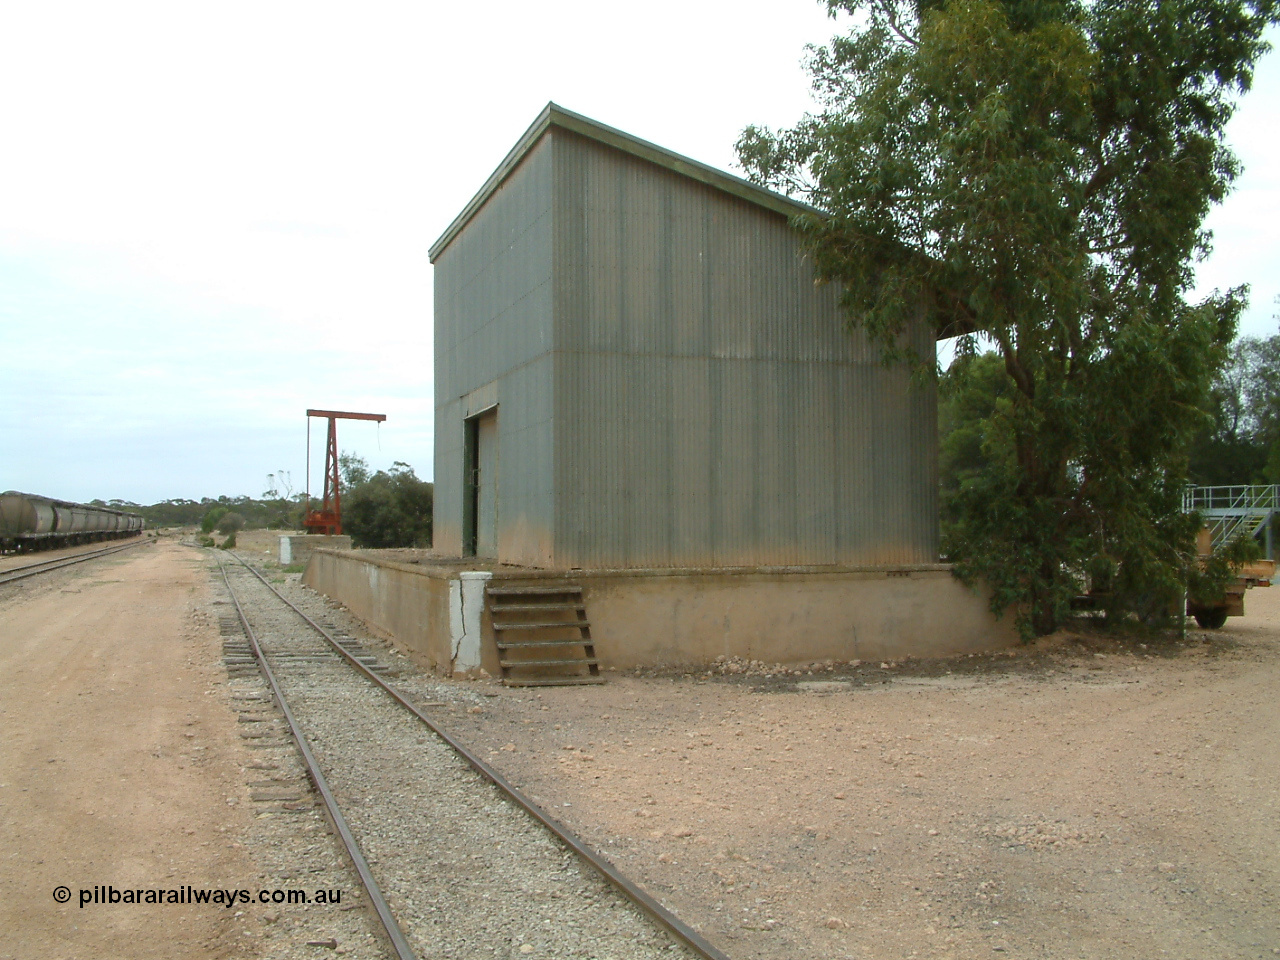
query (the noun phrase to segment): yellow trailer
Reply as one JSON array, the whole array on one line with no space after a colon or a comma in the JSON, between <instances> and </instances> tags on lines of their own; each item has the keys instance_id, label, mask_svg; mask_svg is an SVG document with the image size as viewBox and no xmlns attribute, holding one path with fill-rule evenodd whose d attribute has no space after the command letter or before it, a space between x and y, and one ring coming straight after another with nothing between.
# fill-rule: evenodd
<instances>
[{"instance_id":1,"label":"yellow trailer","mask_svg":"<svg viewBox=\"0 0 1280 960\"><path fill-rule=\"evenodd\" d=\"M1244 595L1246 590L1252 587L1269 587L1275 573L1275 561L1270 559L1259 559L1243 566L1234 581L1228 585L1221 601L1212 605L1197 602L1188 597L1185 613L1193 617L1202 628L1218 629L1224 625L1228 617L1244 615ZM1212 556L1215 546L1213 524L1208 522L1199 532L1197 539L1197 552L1203 564Z\"/></svg>"}]
</instances>

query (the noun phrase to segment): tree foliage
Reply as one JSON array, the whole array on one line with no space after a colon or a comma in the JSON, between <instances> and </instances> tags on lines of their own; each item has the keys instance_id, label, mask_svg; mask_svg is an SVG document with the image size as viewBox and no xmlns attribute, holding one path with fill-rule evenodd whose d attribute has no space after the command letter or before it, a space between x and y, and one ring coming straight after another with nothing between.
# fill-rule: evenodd
<instances>
[{"instance_id":1,"label":"tree foliage","mask_svg":"<svg viewBox=\"0 0 1280 960\"><path fill-rule=\"evenodd\" d=\"M1108 573L1130 600L1177 589L1192 558L1194 522L1179 512L1189 448L1204 419L1205 398L1234 333L1243 289L1189 303L1193 261L1208 250L1204 215L1225 196L1240 167L1222 137L1237 94L1248 89L1266 27L1278 19L1274 0L1007 0L830 0L830 11L856 14L853 31L810 53L809 66L822 109L785 132L749 127L738 141L739 160L753 179L807 199L817 209L797 219L820 279L840 284L849 319L879 343L887 359L909 357L907 330L926 315L953 333L964 333L960 359L971 361L981 337L995 347L1005 383L981 441L993 455L951 495L952 535L947 547L963 575L988 581L997 609L1015 608L1025 634L1054 630L1083 572Z\"/></svg>"},{"instance_id":2,"label":"tree foliage","mask_svg":"<svg viewBox=\"0 0 1280 960\"><path fill-rule=\"evenodd\" d=\"M1233 540L1216 549L1202 564L1194 565L1189 572L1187 597L1199 605L1211 607L1221 603L1225 600L1227 586L1235 580L1241 567L1259 558L1262 552L1257 540L1242 533Z\"/></svg>"},{"instance_id":3,"label":"tree foliage","mask_svg":"<svg viewBox=\"0 0 1280 960\"><path fill-rule=\"evenodd\" d=\"M1280 335L1267 338L1242 338L1233 345L1221 370L1214 381L1207 406L1210 421L1204 426L1192 450L1190 473L1194 482L1207 485L1258 483L1280 483Z\"/></svg>"},{"instance_id":4,"label":"tree foliage","mask_svg":"<svg viewBox=\"0 0 1280 960\"><path fill-rule=\"evenodd\" d=\"M941 375L939 408L941 513L944 556L964 551L974 508L999 494L1000 479L1016 468L1016 456L1008 422L1013 390L998 354L991 352L962 357ZM1260 556L1259 544L1247 537L1221 546L1208 560L1192 562L1189 554L1180 569L1171 565L1165 572L1144 570L1141 557L1122 563L1116 555L1083 553L1074 559L1069 570L1072 587L1088 586L1111 619L1134 613L1146 620L1161 619L1175 606L1185 580L1190 598L1210 606L1220 601L1226 585L1236 577L1240 566ZM1169 487L1165 503L1167 510L1176 511L1182 491ZM1175 515L1173 520L1187 531L1195 531L1195 517ZM1229 406L1233 401L1214 393L1214 402ZM1250 477L1238 476L1229 482L1247 483ZM1095 547L1099 540L1085 540L1085 548Z\"/></svg>"},{"instance_id":5,"label":"tree foliage","mask_svg":"<svg viewBox=\"0 0 1280 960\"><path fill-rule=\"evenodd\" d=\"M306 495L295 494L290 471L282 468L274 473L268 473L266 477L267 488L262 495L263 514L262 523L269 529L296 529L300 527L304 508L302 501Z\"/></svg>"},{"instance_id":6,"label":"tree foliage","mask_svg":"<svg viewBox=\"0 0 1280 960\"><path fill-rule=\"evenodd\" d=\"M202 532L206 534L210 533L216 528L218 524L229 512L229 508L225 505L218 504L208 509L204 514L201 520L200 525Z\"/></svg>"},{"instance_id":7,"label":"tree foliage","mask_svg":"<svg viewBox=\"0 0 1280 960\"><path fill-rule=\"evenodd\" d=\"M369 465L366 459L356 454L348 452L342 452L339 457L339 475L341 483L347 488L368 481L371 476Z\"/></svg>"},{"instance_id":8,"label":"tree foliage","mask_svg":"<svg viewBox=\"0 0 1280 960\"><path fill-rule=\"evenodd\" d=\"M939 387L939 466L941 515L944 538L943 556L949 556L952 528L963 519L963 503L984 486L986 477L993 473L1010 473L1014 468L1012 450L1007 429L1001 429L1001 423L1007 420L1012 404L1012 388L1000 358L995 352L962 356L942 375Z\"/></svg>"},{"instance_id":9,"label":"tree foliage","mask_svg":"<svg viewBox=\"0 0 1280 960\"><path fill-rule=\"evenodd\" d=\"M378 471L344 490L342 500L343 532L350 535L355 546L368 548L427 547L432 543L433 484L419 479L408 464L397 461L389 471Z\"/></svg>"},{"instance_id":10,"label":"tree foliage","mask_svg":"<svg viewBox=\"0 0 1280 960\"><path fill-rule=\"evenodd\" d=\"M227 514L233 512L239 517L242 529L295 529L299 524L302 510L301 495L281 496L277 491L275 496L268 499L256 499L246 496L207 498L200 500L166 500L153 505L121 504L117 508L142 515L147 524L152 527L199 525L205 534L212 532ZM268 491L267 497L274 491Z\"/></svg>"},{"instance_id":11,"label":"tree foliage","mask_svg":"<svg viewBox=\"0 0 1280 960\"><path fill-rule=\"evenodd\" d=\"M226 511L218 520L216 524L216 529L221 533L225 535L232 536L237 532L245 528L246 524L246 520L244 516L236 511Z\"/></svg>"}]
</instances>

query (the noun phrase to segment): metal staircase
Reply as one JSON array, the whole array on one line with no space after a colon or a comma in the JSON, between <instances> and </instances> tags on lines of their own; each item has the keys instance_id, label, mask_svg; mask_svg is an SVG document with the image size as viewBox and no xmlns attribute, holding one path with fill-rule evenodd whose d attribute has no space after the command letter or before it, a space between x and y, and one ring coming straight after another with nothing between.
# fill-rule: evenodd
<instances>
[{"instance_id":1,"label":"metal staircase","mask_svg":"<svg viewBox=\"0 0 1280 960\"><path fill-rule=\"evenodd\" d=\"M1262 532L1264 536L1265 556L1268 560L1274 559L1272 519L1280 508L1280 485L1242 485L1238 486L1189 486L1184 493L1184 511L1200 513L1211 534L1211 544L1214 549L1233 540L1242 533L1252 537Z\"/></svg>"},{"instance_id":2,"label":"metal staircase","mask_svg":"<svg viewBox=\"0 0 1280 960\"><path fill-rule=\"evenodd\" d=\"M503 586L491 584L486 586L486 599L498 650L502 682L508 686L542 686L603 683L594 649L580 586L571 584L528 586Z\"/></svg>"}]
</instances>

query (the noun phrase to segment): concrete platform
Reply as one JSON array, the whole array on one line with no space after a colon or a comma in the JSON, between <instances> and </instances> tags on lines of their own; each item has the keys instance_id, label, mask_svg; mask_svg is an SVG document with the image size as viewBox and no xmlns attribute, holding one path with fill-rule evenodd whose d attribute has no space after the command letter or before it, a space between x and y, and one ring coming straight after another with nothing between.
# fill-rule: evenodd
<instances>
[{"instance_id":1,"label":"concrete platform","mask_svg":"<svg viewBox=\"0 0 1280 960\"><path fill-rule=\"evenodd\" d=\"M427 556L414 562L385 558L372 551L345 552L314 549L303 579L309 586L342 603L359 617L394 636L421 665L441 674L498 673L498 652L484 602L485 583L537 586L567 581L581 586L597 655L605 670L664 665L705 665L722 655L784 663L933 657L1002 648L1018 642L1010 617L998 620L989 612L987 597L959 583L945 564L885 567L837 567L548 571Z\"/></svg>"},{"instance_id":2,"label":"concrete platform","mask_svg":"<svg viewBox=\"0 0 1280 960\"><path fill-rule=\"evenodd\" d=\"M296 534L292 535L280 535L279 540L279 562L284 566L308 562L314 549L321 548L340 550L350 550L352 546L351 537L346 535L330 536Z\"/></svg>"}]
</instances>

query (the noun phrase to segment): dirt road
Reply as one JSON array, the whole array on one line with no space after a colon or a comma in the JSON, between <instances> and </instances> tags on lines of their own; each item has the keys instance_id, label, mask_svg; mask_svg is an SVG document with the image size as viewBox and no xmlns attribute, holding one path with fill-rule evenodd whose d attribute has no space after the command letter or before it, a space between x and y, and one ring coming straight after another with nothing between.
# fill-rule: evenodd
<instances>
[{"instance_id":1,"label":"dirt road","mask_svg":"<svg viewBox=\"0 0 1280 960\"><path fill-rule=\"evenodd\" d=\"M220 642L206 610L206 568L198 553L169 544L139 548L7 588L0 602L0 714L5 740L0 755L0 930L0 958L253 956L242 944L245 923L230 910L195 910L181 904L135 908L79 906L79 891L97 886L162 888L188 884L239 888L257 872L236 840L247 828L235 719L221 696ZM58 904L53 893L59 885L70 889L70 902Z\"/></svg>"}]
</instances>

